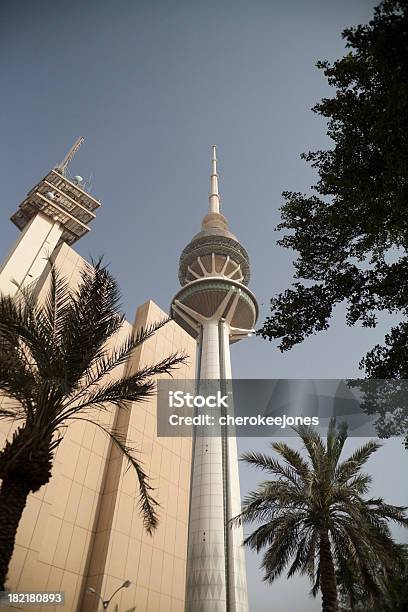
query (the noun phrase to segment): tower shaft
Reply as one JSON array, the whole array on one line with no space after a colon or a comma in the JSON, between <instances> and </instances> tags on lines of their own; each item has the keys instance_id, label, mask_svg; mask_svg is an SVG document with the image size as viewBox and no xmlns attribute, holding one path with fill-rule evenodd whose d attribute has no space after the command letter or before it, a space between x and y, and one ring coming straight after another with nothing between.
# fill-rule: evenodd
<instances>
[{"instance_id":1,"label":"tower shaft","mask_svg":"<svg viewBox=\"0 0 408 612\"><path fill-rule=\"evenodd\" d=\"M208 437L196 436L194 442L191 493L187 571L186 612L248 612L244 550L242 546L243 537L242 527L230 527L229 520L240 513L240 497L236 437L227 435L227 429L223 427L214 435ZM229 324L225 321L215 319L202 323L198 346L199 368L198 389L201 381L214 380L222 387L225 380L231 378L231 368L229 342L230 332Z\"/></svg>"}]
</instances>

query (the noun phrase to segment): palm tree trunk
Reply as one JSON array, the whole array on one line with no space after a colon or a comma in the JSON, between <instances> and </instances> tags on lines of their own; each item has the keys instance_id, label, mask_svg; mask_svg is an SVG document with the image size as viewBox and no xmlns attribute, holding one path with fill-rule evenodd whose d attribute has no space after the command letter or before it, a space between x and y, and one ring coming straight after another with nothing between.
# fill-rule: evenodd
<instances>
[{"instance_id":1,"label":"palm tree trunk","mask_svg":"<svg viewBox=\"0 0 408 612\"><path fill-rule=\"evenodd\" d=\"M320 533L320 584L322 596L322 612L338 612L337 586L334 566L329 537L327 528L321 528Z\"/></svg>"},{"instance_id":2,"label":"palm tree trunk","mask_svg":"<svg viewBox=\"0 0 408 612\"><path fill-rule=\"evenodd\" d=\"M26 482L11 478L3 480L0 491L0 591L5 589L5 585L8 569L14 549L16 533L23 511L26 505L27 499L30 489Z\"/></svg>"}]
</instances>

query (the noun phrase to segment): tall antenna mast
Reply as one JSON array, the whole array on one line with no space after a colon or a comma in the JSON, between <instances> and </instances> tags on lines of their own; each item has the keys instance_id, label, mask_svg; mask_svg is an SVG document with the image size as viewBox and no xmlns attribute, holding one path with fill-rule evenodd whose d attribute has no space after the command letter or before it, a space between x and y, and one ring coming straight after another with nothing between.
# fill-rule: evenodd
<instances>
[{"instance_id":1,"label":"tall antenna mast","mask_svg":"<svg viewBox=\"0 0 408 612\"><path fill-rule=\"evenodd\" d=\"M209 205L210 213L220 213L220 200L218 182L217 165L216 150L216 146L212 145L211 150L212 148L212 171L210 179L210 184Z\"/></svg>"},{"instance_id":2,"label":"tall antenna mast","mask_svg":"<svg viewBox=\"0 0 408 612\"><path fill-rule=\"evenodd\" d=\"M84 137L79 137L76 141L60 164L55 169L60 172L65 178L66 175L66 171L69 164L76 153L85 140Z\"/></svg>"}]
</instances>

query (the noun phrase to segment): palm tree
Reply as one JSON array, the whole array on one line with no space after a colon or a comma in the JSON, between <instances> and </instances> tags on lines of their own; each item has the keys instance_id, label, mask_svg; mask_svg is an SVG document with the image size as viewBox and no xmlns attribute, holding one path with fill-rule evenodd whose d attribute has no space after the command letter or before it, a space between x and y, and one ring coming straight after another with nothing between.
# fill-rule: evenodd
<instances>
[{"instance_id":1,"label":"palm tree","mask_svg":"<svg viewBox=\"0 0 408 612\"><path fill-rule=\"evenodd\" d=\"M282 442L273 442L270 447L280 456L281 461L259 452L250 452L243 455L244 461L273 475L274 479L262 483L244 499L242 513L233 520L237 522L262 522L245 540L244 544L259 552L266 548L261 566L264 571L264 580L271 583L288 567L287 578L297 573L309 576L313 583L312 594L322 593L322 612L338 612L338 596L336 578L336 569L343 577L346 584L351 582L349 558L357 569L367 592L381 591L377 569L391 567L400 550L390 535L388 523L392 521L408 527L407 508L386 504L383 499L366 498L371 480L369 475L361 473L361 468L380 445L370 440L341 463L340 458L347 436L347 430L344 424L338 428L333 418L329 426L326 445L313 428L304 426L296 428L306 450L306 457Z\"/></svg>"},{"instance_id":2,"label":"palm tree","mask_svg":"<svg viewBox=\"0 0 408 612\"><path fill-rule=\"evenodd\" d=\"M50 282L45 299L40 301L34 289L19 290L15 297L0 295L0 389L8 400L0 406L0 418L12 420L17 426L11 439L6 442L0 454L0 590L4 590L6 577L14 546L17 528L29 494L37 491L50 481L55 451L61 442L67 426L78 420L92 423L99 427L122 452L136 472L139 484L140 508L146 530L149 534L158 526L157 507L147 476L126 440L120 433L97 422L97 414L113 407L129 410L131 403L145 400L154 394L154 377L168 373L187 358L182 354L173 354L159 362L133 373L126 373L121 377L110 377L116 368L127 361L132 352L166 323L166 319L131 334L121 343L115 343L115 335L121 328L124 318L119 312L120 296L117 283L99 260L95 265L82 271L79 286L74 290L51 264Z\"/></svg>"}]
</instances>

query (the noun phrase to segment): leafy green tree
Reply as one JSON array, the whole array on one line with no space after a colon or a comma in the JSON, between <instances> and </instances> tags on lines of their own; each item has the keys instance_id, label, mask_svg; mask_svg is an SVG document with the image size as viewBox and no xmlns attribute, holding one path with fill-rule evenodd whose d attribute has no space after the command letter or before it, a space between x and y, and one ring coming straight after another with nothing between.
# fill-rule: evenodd
<instances>
[{"instance_id":1,"label":"leafy green tree","mask_svg":"<svg viewBox=\"0 0 408 612\"><path fill-rule=\"evenodd\" d=\"M340 604L340 612L391 612L406 612L408 609L408 557L406 545L400 545L399 548L400 553L395 560L387 572L383 572L381 567L377 568L382 578L382 588L380 592L372 593L368 592L364 585L362 578L353 564L351 559L348 560L352 582L348 583L344 580L339 572L337 573Z\"/></svg>"},{"instance_id":2,"label":"leafy green tree","mask_svg":"<svg viewBox=\"0 0 408 612\"><path fill-rule=\"evenodd\" d=\"M405 436L405 445L408 449L408 379L375 379L368 378L364 379L348 380L348 387L357 388L357 391L360 396L360 404L361 410L376 417L374 423L377 433L380 438L387 438L393 436Z\"/></svg>"},{"instance_id":3,"label":"leafy green tree","mask_svg":"<svg viewBox=\"0 0 408 612\"><path fill-rule=\"evenodd\" d=\"M165 324L165 320L130 334L123 342L115 344L115 335L121 328L124 318L119 312L120 296L117 283L99 261L94 268L83 270L80 285L74 291L55 269L51 266L49 289L45 300L39 301L34 288L18 292L16 297L0 295L0 391L8 398L0 407L0 418L10 420L17 425L13 434L0 452L0 590L4 589L8 567L13 551L17 528L30 492L35 492L50 481L55 450L61 442L67 426L76 421L87 421L102 429L127 459L136 472L139 483L140 508L146 530L150 533L157 527L157 504L152 494L152 489L141 463L135 456L132 448L120 433L98 422L98 413L115 408L130 409L130 402L139 402L154 394L154 377L168 373L185 360L185 356L173 354L155 364L119 377L110 377L117 367L125 363L133 351Z\"/></svg>"},{"instance_id":4,"label":"leafy green tree","mask_svg":"<svg viewBox=\"0 0 408 612\"><path fill-rule=\"evenodd\" d=\"M388 577L387 586L387 599L384 607L384 611L388 612L407 612L408 608L408 546L401 546L403 558L402 568L400 563L395 563Z\"/></svg>"},{"instance_id":5,"label":"leafy green tree","mask_svg":"<svg viewBox=\"0 0 408 612\"><path fill-rule=\"evenodd\" d=\"M365 327L375 327L379 311L401 313L401 323L386 336L384 346L376 346L360 363L370 377L408 378L408 259L407 255L408 237L407 210L408 194L408 138L406 129L408 118L408 3L397 0L385 0L375 10L373 19L368 24L346 29L343 34L349 53L332 64L324 61L317 64L335 90L335 96L321 100L312 110L328 120L328 135L334 144L331 149L307 153L302 156L317 171L319 178L312 195L285 191L278 229L287 232L278 243L297 252L294 282L290 288L271 300L271 313L258 333L269 339L280 339L280 349L284 351L303 341L307 336L328 328L334 305L345 302L347 306L347 324L353 325L359 322Z\"/></svg>"},{"instance_id":6,"label":"leafy green tree","mask_svg":"<svg viewBox=\"0 0 408 612\"><path fill-rule=\"evenodd\" d=\"M272 475L274 479L263 482L244 499L242 512L234 521L261 524L245 539L244 544L259 552L265 549L261 567L264 572L264 580L271 583L288 567L287 578L297 573L308 576L312 582L312 595L322 592L322 612L339 612L337 571L346 585L353 582L352 569L356 568L365 590L371 594L381 593L381 573L391 566L399 553L399 549L390 534L389 521L408 527L407 508L386 504L383 499L366 498L372 477L361 472L362 467L380 445L374 441L367 442L347 459L339 461L347 436L345 425L337 428L335 419L331 419L326 444L312 427L295 428L304 445L306 457L282 442L275 442L270 445L281 460L258 452L250 452L243 455L244 461ZM353 559L353 568L350 567L349 559Z\"/></svg>"}]
</instances>

